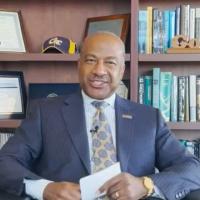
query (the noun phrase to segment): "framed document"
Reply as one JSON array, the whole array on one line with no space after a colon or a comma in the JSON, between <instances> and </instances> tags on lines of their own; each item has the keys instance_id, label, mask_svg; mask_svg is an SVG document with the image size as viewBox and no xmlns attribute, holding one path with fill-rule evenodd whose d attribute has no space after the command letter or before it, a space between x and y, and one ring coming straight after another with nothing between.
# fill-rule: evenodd
<instances>
[{"instance_id":1,"label":"framed document","mask_svg":"<svg viewBox=\"0 0 200 200\"><path fill-rule=\"evenodd\" d=\"M22 72L6 71L0 71L0 119L20 119L25 117L25 113L26 97L24 81L23 74Z\"/></svg>"},{"instance_id":2,"label":"framed document","mask_svg":"<svg viewBox=\"0 0 200 200\"><path fill-rule=\"evenodd\" d=\"M130 14L120 14L118 15L114 15L98 17L88 18L87 20L85 33L85 37L89 35L98 31L107 31L112 32L119 36L122 40L124 42L125 42L127 35L129 27L130 18Z\"/></svg>"},{"instance_id":3,"label":"framed document","mask_svg":"<svg viewBox=\"0 0 200 200\"><path fill-rule=\"evenodd\" d=\"M21 16L19 11L6 11L0 10L0 52L26 52L25 44L23 34L21 20Z\"/></svg>"}]
</instances>

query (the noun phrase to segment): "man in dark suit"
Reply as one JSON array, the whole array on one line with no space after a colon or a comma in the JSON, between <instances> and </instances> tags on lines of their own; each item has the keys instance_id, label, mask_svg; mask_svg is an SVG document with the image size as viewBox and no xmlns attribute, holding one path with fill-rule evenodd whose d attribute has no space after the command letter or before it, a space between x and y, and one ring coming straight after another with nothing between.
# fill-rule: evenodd
<instances>
[{"instance_id":1,"label":"man in dark suit","mask_svg":"<svg viewBox=\"0 0 200 200\"><path fill-rule=\"evenodd\" d=\"M79 183L79 179L94 172L95 162L93 158L93 145L92 132L98 132L98 126L96 131L92 129L92 119L96 109L90 104L94 101L105 102L109 105L105 109L105 115L110 125L112 142L115 149L116 158L121 164L122 173L108 181L100 188L100 192L105 192L110 199L129 200L127 199L136 200L154 195L170 200L181 199L191 191L200 188L200 162L185 150L179 143L167 127L158 110L153 108L135 103L121 98L115 94L116 89L120 82L123 76L125 68L125 55L124 44L116 35L106 32L99 32L86 38L81 49L80 59L78 63L79 79L82 90L75 94L70 95L66 97L58 97L48 100L40 101L33 105L28 117L22 122L21 126L17 129L16 134L3 148L0 153L0 188L12 193L20 195L25 193L39 199L52 200L75 200L81 198ZM159 169L160 173L155 173L155 166Z\"/></svg>"}]
</instances>

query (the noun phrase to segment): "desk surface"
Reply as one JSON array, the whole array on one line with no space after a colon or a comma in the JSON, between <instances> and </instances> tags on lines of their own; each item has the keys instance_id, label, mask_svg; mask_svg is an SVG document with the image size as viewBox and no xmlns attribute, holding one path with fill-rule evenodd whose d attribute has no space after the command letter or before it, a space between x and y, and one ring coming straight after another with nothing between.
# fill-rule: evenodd
<instances>
[{"instance_id":1,"label":"desk surface","mask_svg":"<svg viewBox=\"0 0 200 200\"><path fill-rule=\"evenodd\" d=\"M20 197L10 194L9 194L5 192L0 190L0 200L31 200L31 198L29 197ZM200 190L198 190L193 192L185 198L183 199L186 200L199 200L200 198ZM149 198L146 200L160 200L157 198Z\"/></svg>"}]
</instances>

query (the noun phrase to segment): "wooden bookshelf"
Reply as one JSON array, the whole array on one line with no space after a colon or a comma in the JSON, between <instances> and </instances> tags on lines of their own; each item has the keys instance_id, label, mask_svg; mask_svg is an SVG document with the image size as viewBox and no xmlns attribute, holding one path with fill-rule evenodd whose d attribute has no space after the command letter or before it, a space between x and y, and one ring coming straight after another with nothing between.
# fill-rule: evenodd
<instances>
[{"instance_id":1,"label":"wooden bookshelf","mask_svg":"<svg viewBox=\"0 0 200 200\"><path fill-rule=\"evenodd\" d=\"M64 54L48 53L44 54L40 53L1 53L0 56L0 61L3 62L21 62L19 61L28 62L43 62L47 61L62 62L74 62L78 60L79 58L79 54L72 55ZM125 56L125 59L128 63L130 60L130 54L127 53Z\"/></svg>"},{"instance_id":2,"label":"wooden bookshelf","mask_svg":"<svg viewBox=\"0 0 200 200\"><path fill-rule=\"evenodd\" d=\"M175 130L186 130L191 131L189 130L193 131L197 131L200 130L200 122L169 122L167 123L170 129Z\"/></svg>"},{"instance_id":3,"label":"wooden bookshelf","mask_svg":"<svg viewBox=\"0 0 200 200\"><path fill-rule=\"evenodd\" d=\"M20 126L21 122L21 120L0 120L0 129L3 128L16 128Z\"/></svg>"},{"instance_id":4,"label":"wooden bookshelf","mask_svg":"<svg viewBox=\"0 0 200 200\"><path fill-rule=\"evenodd\" d=\"M50 1L30 0L29 2L23 1L15 1L1 1L0 6L2 9L13 10L20 10L22 18L22 26L27 48L27 53L0 53L0 70L7 71L23 71L26 87L26 92L28 96L29 83L71 83L78 82L77 61L79 58L79 53L73 55L53 53L41 53L43 43L49 38L55 36L62 36L71 39L76 42L78 50L83 39L85 31L87 18L92 17L131 13L131 0L110 0L103 2L100 0L95 1L89 0L81 1L83 0L70 0L66 1L60 0L48 0ZM0 128L15 128L19 126L22 120L11 120L0 120ZM130 80L131 56L130 51L125 55L126 65L127 65L124 78ZM131 44L131 40L126 42Z\"/></svg>"},{"instance_id":5,"label":"wooden bookshelf","mask_svg":"<svg viewBox=\"0 0 200 200\"><path fill-rule=\"evenodd\" d=\"M138 69L135 69L134 73L137 72L137 76L139 75L152 74L151 70L155 67L159 67L161 71L170 71L174 74L178 76L186 76L191 74L198 75L200 74L200 56L199 51L193 51L193 52L185 50L184 53L176 52L165 54L138 54L132 55L137 61L136 65ZM200 128L200 122L168 122L167 124L178 137L179 138L188 138L193 139L200 138L199 132ZM135 5L132 6L133 12L137 12L143 9L143 10L147 8L147 6L152 6L153 8L157 8L161 10L171 10L176 8L176 6L180 6L180 1L176 0L172 1L155 0L151 1L143 0L138 0L135 2L131 2ZM194 0L190 1L182 0L181 4L190 4L192 8L200 7L200 2ZM136 80L132 80L132 85L133 87L133 82L136 83L135 90L136 92L138 86ZM132 95L134 100L137 100L137 94ZM132 45L132 49L137 48L137 44L133 47ZM132 79L136 79L133 73L132 75ZM137 25L136 28L132 27L134 29L138 31ZM134 69L132 65L132 74ZM136 19L131 20L138 20L137 16Z\"/></svg>"},{"instance_id":6,"label":"wooden bookshelf","mask_svg":"<svg viewBox=\"0 0 200 200\"><path fill-rule=\"evenodd\" d=\"M2 9L21 10L23 27L25 37L28 49L28 53L0 53L0 70L16 71L18 70L24 72L26 86L28 90L29 83L51 83L78 82L77 66L76 63L80 54L71 55L63 54L42 54L41 51L43 42L53 36L60 35L74 40L77 44L78 48L84 36L87 17L93 17L117 14L131 13L130 39L128 42L131 50L126 55L126 65L125 78L130 80L130 90L131 100L137 101L138 85L138 75L149 72L154 67L160 67L164 71L172 71L177 74L184 75L191 73L195 74L199 74L200 58L199 54L171 54L149 55L138 55L138 13L139 9L144 9L148 6L156 7L162 9L174 8L180 4L179 0L171 1L155 0L151 1L143 0L109 0L105 1L99 0L95 1L91 0L87 0L83 1L79 0L67 0L69 1L57 0L41 1L37 0L23 1L1 1L0 6ZM200 130L200 123L175 123L169 122L168 125L176 132L186 131L191 132ZM0 120L0 127L16 127L20 124L21 120ZM194 0L189 3L196 7L200 7L200 3ZM188 1L184 0L182 3L187 5Z\"/></svg>"},{"instance_id":7,"label":"wooden bookshelf","mask_svg":"<svg viewBox=\"0 0 200 200\"><path fill-rule=\"evenodd\" d=\"M200 58L199 54L144 54L140 54L138 60L138 62L165 62L169 63L178 62L187 62L185 63L190 62L200 62Z\"/></svg>"}]
</instances>

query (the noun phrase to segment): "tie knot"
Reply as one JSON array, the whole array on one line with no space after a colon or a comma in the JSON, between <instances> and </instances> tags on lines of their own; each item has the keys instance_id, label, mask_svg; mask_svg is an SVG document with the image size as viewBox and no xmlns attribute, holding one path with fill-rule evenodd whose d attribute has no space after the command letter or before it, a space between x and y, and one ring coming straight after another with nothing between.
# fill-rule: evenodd
<instances>
[{"instance_id":1,"label":"tie knot","mask_svg":"<svg viewBox=\"0 0 200 200\"><path fill-rule=\"evenodd\" d=\"M107 102L103 101L93 101L91 104L97 109L102 109L108 106L109 104Z\"/></svg>"}]
</instances>

